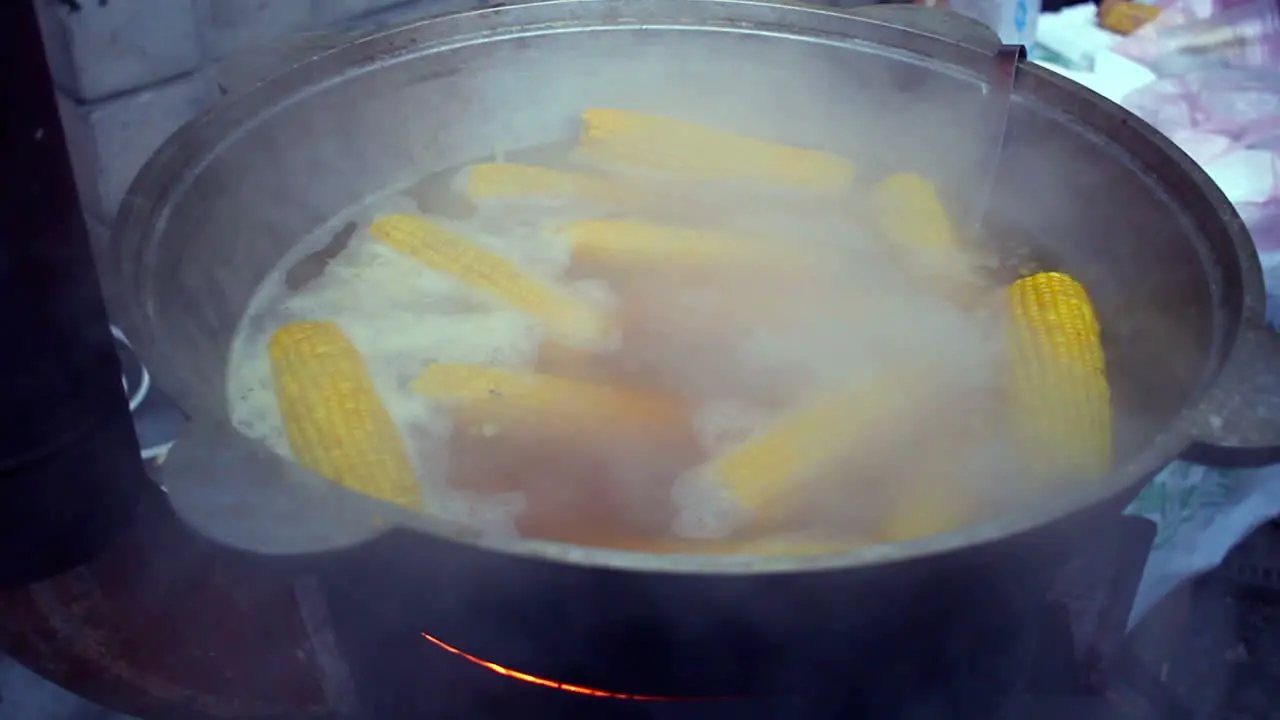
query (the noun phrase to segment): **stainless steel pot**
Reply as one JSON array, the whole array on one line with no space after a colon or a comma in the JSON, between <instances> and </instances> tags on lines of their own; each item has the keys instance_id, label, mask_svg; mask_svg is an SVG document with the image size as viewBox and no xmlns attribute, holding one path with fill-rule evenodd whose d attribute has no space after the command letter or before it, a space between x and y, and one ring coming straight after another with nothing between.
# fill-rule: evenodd
<instances>
[{"instance_id":1,"label":"stainless steel pot","mask_svg":"<svg viewBox=\"0 0 1280 720\"><path fill-rule=\"evenodd\" d=\"M1116 397L1135 419L1119 432L1117 470L1107 479L1017 516L918 541L802 558L663 556L600 550L543 542L487 539L444 520L403 513L323 481L229 430L224 385L229 342L256 286L284 254L338 211L385 187L507 148L545 143L570 133L566 120L590 105L613 105L673 113L787 141L822 144L868 162L927 172L956 187L980 161L981 149L966 147L986 121L992 36L911 8L872 9L860 17L816 8L729 0L558 0L443 17L356 42L298 66L221 105L176 133L144 167L124 202L112 238L113 260L130 302L122 322L156 379L195 419L165 465L171 500L183 519L221 543L265 554L313 554L354 546L398 524L414 542L372 561L382 540L357 548L363 573L403 563L449 581L428 604L437 618L486 608L489 635L509 621L530 632L530 622L484 598L539 577L541 599L593 615L578 628L605 627L607 617L645 612L617 598L644 595L629 583L662 577L653 607L702 618L770 619L784 627L802 617L813 627L846 627L847 597L875 586L886 603L924 576L918 572L865 586L844 570L919 567L919 561L1024 533L1117 497L1191 448L1226 448L1243 454L1280 445L1280 340L1263 326L1263 288L1256 254L1240 217L1201 169L1147 124L1075 83L1032 65L1022 66L1016 77L989 225L1026 228L1032 248L1055 256L1090 288L1103 318ZM609 589L583 600L584 586Z\"/></svg>"}]
</instances>

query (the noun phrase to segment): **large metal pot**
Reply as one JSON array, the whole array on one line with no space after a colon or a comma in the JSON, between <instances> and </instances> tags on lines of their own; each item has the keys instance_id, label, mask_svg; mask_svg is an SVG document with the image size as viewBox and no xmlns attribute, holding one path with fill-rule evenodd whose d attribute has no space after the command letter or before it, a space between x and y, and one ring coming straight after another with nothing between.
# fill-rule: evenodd
<instances>
[{"instance_id":1,"label":"large metal pot","mask_svg":"<svg viewBox=\"0 0 1280 720\"><path fill-rule=\"evenodd\" d=\"M1225 447L1244 452L1280 445L1280 341L1263 326L1263 290L1258 261L1243 223L1208 177L1171 143L1132 115L1074 83L1028 64L1016 75L990 221L1029 230L1030 243L1055 256L1091 289L1105 326L1116 398L1135 420L1119 430L1117 470L1103 481L999 521L917 541L804 558L664 556L598 550L546 542L486 539L443 520L403 513L328 483L240 437L226 426L225 367L232 333L259 281L298 241L342 209L389 185L508 148L549 142L567 134L566 119L592 104L634 107L703 120L786 141L822 144L869 162L927 172L955 186L980 162L981 148L965 149L988 118L991 42L968 26L944 36L821 9L729 0L561 0L443 17L362 40L291 69L182 128L148 162L123 202L111 247L131 305L122 321L156 379L196 419L165 467L172 503L187 522L223 543L266 554L310 556L359 579L359 592L385 613L419 613L434 632L472 651L533 672L556 656L594 658L636 651L638 631L655 660L628 680L632 692L740 692L805 664L803 642L852 661L851 637L883 653L874 663L929 650L927 644L891 642L882 631L894 618L924 626L943 621L912 598L945 591L947 578L972 577L999 557L1053 534L1053 523L1118 499L1191 447ZM590 684L605 662L576 663L566 681ZM780 672L763 672L756 658L767 655ZM738 637L730 652L714 637Z\"/></svg>"}]
</instances>

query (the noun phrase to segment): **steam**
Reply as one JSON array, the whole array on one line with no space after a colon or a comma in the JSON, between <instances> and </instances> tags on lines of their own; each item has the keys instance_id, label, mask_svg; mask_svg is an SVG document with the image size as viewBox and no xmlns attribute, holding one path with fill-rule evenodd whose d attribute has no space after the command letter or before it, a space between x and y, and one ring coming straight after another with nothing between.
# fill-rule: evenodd
<instances>
[{"instance_id":1,"label":"steam","mask_svg":"<svg viewBox=\"0 0 1280 720\"><path fill-rule=\"evenodd\" d=\"M887 172L915 172L934 181L956 218L988 148L978 147L987 108L976 84L869 43L847 48L741 24L704 32L666 27L580 32L570 24L540 35L480 37L423 59L388 56L253 116L190 181L172 187L173 203L141 284L176 377L190 378L186 395L217 394L239 429L287 456L264 341L278 324L296 319L334 319L367 357L380 393L410 444L432 510L495 536L545 537L643 550L678 536L715 537L749 523L715 483L681 483L806 399L867 383L908 362L922 362L940 387L908 411L844 429L851 441L873 432L872 449L796 487L787 526L768 531L852 544L891 540L885 522L905 498L923 510L936 497L971 520L996 515L1041 492L1011 460L1006 419L988 403L1006 377L998 286L962 309L939 291L955 267L947 259L918 274L870 227L865 188ZM384 624L368 658L384 674L467 717L497 693L443 692L423 654L390 655L386 640L402 634L417 652L425 629L470 651L498 647L513 654L627 669L645 631L664 641L650 667L700 678L766 668L752 679L802 704L805 690L863 691L874 698L912 698L916 717L948 717L920 680L921 659L963 672L966 690L1008 670L989 630L1017 617L990 570L941 564L912 583L868 585L855 573L726 578L694 586L660 573L598 573L417 537L388 548L368 548L330 592L352 596L334 618ZM682 224L711 218L725 232L764 236L807 268L790 274L773 265L764 274L652 277L584 272L547 224L603 210L572 203L497 203L476 207L448 198L454 169L486 159L565 166L576 113L592 105L661 113L771 141L828 149L858 164L857 190L834 207L795 196L671 192L653 176L636 179L655 187L643 212ZM989 214L1037 231L1093 294L1112 344L1120 456L1151 441L1202 379L1214 306L1202 259L1168 216L1186 186L1162 186L1089 126L1114 115L1059 107L1041 115L1022 107L1021 146L1010 165L1029 172L1002 182ZM654 447L609 434L522 438L497 426L461 433L453 412L408 393L405 383L431 362L480 363L516 369L543 369L548 347L539 325L372 243L364 229L375 214L421 211L441 217L474 240L603 304L629 308L638 316L606 363L568 355L556 370L632 387L655 381L690 401L688 438ZM348 220L359 226L350 246L301 291L284 286L287 270L327 243ZM976 624L972 605L950 595L977 587L991 625ZM991 228L968 248L995 271L986 242L1008 234ZM142 618L159 613L160 593L139 594ZM804 714L780 698L768 718ZM239 323L224 376L227 323ZM889 424L908 431L874 435Z\"/></svg>"},{"instance_id":2,"label":"steam","mask_svg":"<svg viewBox=\"0 0 1280 720\"><path fill-rule=\"evenodd\" d=\"M975 523L1028 494L1000 407L1008 353L999 283L989 282L967 301L957 301L988 269L990 248L979 241L968 254L897 247L872 221L877 209L864 200L875 181L891 172L914 172L933 181L956 222L972 210L962 204L991 150L963 139L981 136L990 111L978 84L891 61L872 73L872 61L739 38L730 43L672 44L660 53L624 34L609 33L607 54L600 38L573 37L566 57L515 59L500 50L479 68L484 81L468 87L467 115L484 139L442 134L436 151L464 164L388 190L339 214L288 255L260 288L233 343L228 386L232 420L241 431L288 455L263 350L271 330L292 319L333 319L365 355L383 399L413 450L432 509L499 535L521 534L612 546L642 537L732 538L749 529L762 508L742 508L710 470L717 458L769 432L772 423L805 402L865 385L871 404L893 382L922 383L930 390L900 389L919 401L889 417L870 408L847 432L850 445L793 488L784 522L766 531L834 539L852 545L886 540L885 519L911 497L943 493ZM565 143L582 102L664 114L769 141L827 150L853 159L858 173L853 191L838 198L617 167L585 167ZM575 379L671 395L688 406L689 426L678 441L637 438L612 427L579 436L513 440L514 430L495 426L462 442L454 410L410 394L406 384L431 362L477 363L517 370L575 374ZM618 312L623 327L618 349L549 367L547 330L527 317L374 242L365 229L373 216L420 211L598 307ZM768 262L734 268L648 268L578 262L558 227L565 221L603 216L699 227L750 239ZM519 162L572 172L591 171L628 189L628 203L559 197L458 201L467 162ZM301 291L286 290L282 276L348 221L360 226L350 245ZM507 445L508 465L459 475L460 457L484 442ZM536 98L522 89L529 77L555 78L555 66L590 61L592 75L542 83ZM456 157L450 139L485 149L489 157ZM416 87L392 102L414 106ZM403 122L406 115L389 110L383 123ZM971 227L957 226L962 242L971 241ZM923 535L955 527L917 528Z\"/></svg>"}]
</instances>

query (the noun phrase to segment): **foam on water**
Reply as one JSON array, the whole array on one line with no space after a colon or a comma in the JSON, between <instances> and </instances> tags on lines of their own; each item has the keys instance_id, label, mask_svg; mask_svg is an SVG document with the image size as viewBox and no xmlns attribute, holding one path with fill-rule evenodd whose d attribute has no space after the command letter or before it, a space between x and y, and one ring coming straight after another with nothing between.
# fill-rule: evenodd
<instances>
[{"instance_id":1,"label":"foam on water","mask_svg":"<svg viewBox=\"0 0 1280 720\"><path fill-rule=\"evenodd\" d=\"M453 423L449 411L408 390L408 384L431 362L482 364L515 369L533 369L542 335L538 323L519 312L501 307L469 287L440 274L426 271L421 265L375 241L367 232L368 222L386 213L419 212L411 199L394 195L374 200L339 217L286 257L260 288L233 341L227 387L231 421L240 432L291 458L276 399L266 347L271 334L283 324L301 320L335 321L365 358L375 387L410 448L431 511L494 533L512 533L526 499L518 492L483 497L454 490L447 484L448 446ZM460 232L542 276L556 277L568 266L568 250L551 240L517 232L504 235L484 233L454 224ZM331 260L321 275L297 293L286 293L283 276L301 258L323 246L333 236L333 229L352 220L360 225L348 248Z\"/></svg>"},{"instance_id":2,"label":"foam on water","mask_svg":"<svg viewBox=\"0 0 1280 720\"><path fill-rule=\"evenodd\" d=\"M699 540L717 540L727 538L748 519L734 500L702 466L682 473L672 486L672 495L676 508L676 515L671 529L677 536Z\"/></svg>"},{"instance_id":3,"label":"foam on water","mask_svg":"<svg viewBox=\"0 0 1280 720\"><path fill-rule=\"evenodd\" d=\"M696 407L693 414L693 426L700 445L710 456L719 455L728 449L745 441L765 428L771 420L771 414L764 409L741 401L728 399L708 402Z\"/></svg>"}]
</instances>

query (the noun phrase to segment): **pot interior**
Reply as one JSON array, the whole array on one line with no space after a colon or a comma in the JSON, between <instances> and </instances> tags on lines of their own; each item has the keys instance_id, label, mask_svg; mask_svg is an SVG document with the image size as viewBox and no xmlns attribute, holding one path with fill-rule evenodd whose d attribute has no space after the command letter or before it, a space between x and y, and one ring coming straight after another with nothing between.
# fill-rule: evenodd
<instances>
[{"instance_id":1,"label":"pot interior","mask_svg":"<svg viewBox=\"0 0 1280 720\"><path fill-rule=\"evenodd\" d=\"M589 107L613 107L666 115L772 141L826 150L855 160L860 181L904 170L934 179L957 218L967 210L965 190L982 181L983 131L992 116L979 55L891 28L815 12L720 3L729 15L639 26L610 12L622 4L601 2L598 16L570 14L553 23L519 26L520 19L539 20L530 8L493 11L404 29L333 52L231 101L169 141L132 189L115 242L144 354L157 379L196 418L227 417L227 363L234 334L263 280L310 238L334 233L348 209L449 168L573 140L578 114ZM1240 272L1231 239L1187 161L1116 107L1042 71L1027 66L1017 77L1005 144L982 230L970 234L1018 262L1069 272L1089 289L1101 321L1116 414L1115 464L1120 468L1150 447L1211 378L1242 302ZM1096 488L1098 498L1136 479L1127 469Z\"/></svg>"}]
</instances>

